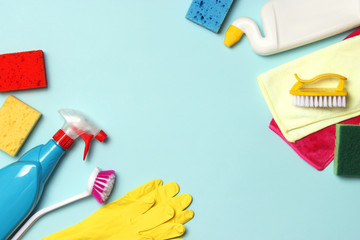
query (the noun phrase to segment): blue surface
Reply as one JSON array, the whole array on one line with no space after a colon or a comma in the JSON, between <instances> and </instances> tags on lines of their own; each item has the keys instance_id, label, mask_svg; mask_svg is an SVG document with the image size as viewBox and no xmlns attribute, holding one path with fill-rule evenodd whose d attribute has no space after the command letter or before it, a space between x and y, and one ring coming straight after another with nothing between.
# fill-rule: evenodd
<instances>
[{"instance_id":1,"label":"blue surface","mask_svg":"<svg viewBox=\"0 0 360 240\"><path fill-rule=\"evenodd\" d=\"M190 207L195 211L195 218L187 224L186 240L204 239L211 240L225 239L270 240L359 239L360 191L360 179L339 178L333 174L333 163L320 173L305 162L268 127L271 117L255 78L261 73L296 58L339 41L349 32L312 44L276 55L264 57L256 55L252 50L246 36L231 50L223 45L225 30L234 19L240 16L249 16L260 22L260 8L266 1L241 0L235 1L220 33L216 35L184 18L192 0L180 1L141 0L137 1L60 1L56 0L8 1L0 0L0 53L40 49L44 50L49 88L14 92L15 96L42 112L43 116L17 156L39 144L44 143L64 124L57 110L66 107L80 110L96 121L110 137L106 143L94 142L87 161L82 160L84 143L77 141L62 159L45 189L38 208L44 207L85 190L88 177L95 166L117 170L118 181L110 200L114 200L149 180L160 178L165 182L178 181L182 193L191 193L194 200ZM31 240L40 238L78 222L100 207L95 199L89 198L42 217L23 238ZM0 152L0 165L5 166L17 159ZM1 93L0 102L4 102L9 93Z\"/></svg>"},{"instance_id":2,"label":"blue surface","mask_svg":"<svg viewBox=\"0 0 360 240\"><path fill-rule=\"evenodd\" d=\"M186 15L186 18L216 33L218 32L234 0L193 0Z\"/></svg>"}]
</instances>

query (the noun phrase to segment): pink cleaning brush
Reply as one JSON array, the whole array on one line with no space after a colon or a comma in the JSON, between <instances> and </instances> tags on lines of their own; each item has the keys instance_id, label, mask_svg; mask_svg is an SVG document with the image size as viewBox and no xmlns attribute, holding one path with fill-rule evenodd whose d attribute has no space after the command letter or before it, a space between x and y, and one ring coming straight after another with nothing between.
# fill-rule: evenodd
<instances>
[{"instance_id":1,"label":"pink cleaning brush","mask_svg":"<svg viewBox=\"0 0 360 240\"><path fill-rule=\"evenodd\" d=\"M113 188L115 181L115 171L112 170L102 171L101 172L99 168L95 168L89 177L87 189L86 191L57 203L36 212L21 228L14 236L11 240L17 240L22 238L22 237L28 230L39 218L45 214L63 206L78 200L82 199L91 195L91 193L100 204L104 203L108 198Z\"/></svg>"},{"instance_id":2,"label":"pink cleaning brush","mask_svg":"<svg viewBox=\"0 0 360 240\"><path fill-rule=\"evenodd\" d=\"M109 170L105 171L100 171L97 175L94 183L92 189L92 194L99 203L102 204L106 201L111 193L113 186L115 182L115 171L113 170Z\"/></svg>"}]
</instances>

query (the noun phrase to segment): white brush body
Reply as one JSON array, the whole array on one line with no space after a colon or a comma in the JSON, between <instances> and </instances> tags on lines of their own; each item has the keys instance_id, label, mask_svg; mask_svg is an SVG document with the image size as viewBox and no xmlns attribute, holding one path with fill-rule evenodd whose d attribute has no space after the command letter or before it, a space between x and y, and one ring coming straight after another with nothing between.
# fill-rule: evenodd
<instances>
[{"instance_id":1,"label":"white brush body","mask_svg":"<svg viewBox=\"0 0 360 240\"><path fill-rule=\"evenodd\" d=\"M41 217L47 213L71 203L90 196L91 195L93 190L98 184L97 179L98 181L98 174L101 172L99 168L95 168L91 174L88 181L87 190L84 192L71 197L52 205L40 210L30 217L22 227L17 232L12 238L11 240L17 240L21 239L24 235L37 220ZM112 190L114 183L115 179L115 175L113 175L109 177L112 178L108 181L110 182L106 187L104 191L104 193L99 193L103 200L105 202L109 196Z\"/></svg>"},{"instance_id":2,"label":"white brush body","mask_svg":"<svg viewBox=\"0 0 360 240\"><path fill-rule=\"evenodd\" d=\"M13 237L12 240L16 240L21 239L24 235L38 219L47 213L48 213L56 209L64 206L71 203L87 197L91 195L91 191L90 193L86 191L82 193L69 198L57 203L40 210L33 215L28 220L21 228Z\"/></svg>"}]
</instances>

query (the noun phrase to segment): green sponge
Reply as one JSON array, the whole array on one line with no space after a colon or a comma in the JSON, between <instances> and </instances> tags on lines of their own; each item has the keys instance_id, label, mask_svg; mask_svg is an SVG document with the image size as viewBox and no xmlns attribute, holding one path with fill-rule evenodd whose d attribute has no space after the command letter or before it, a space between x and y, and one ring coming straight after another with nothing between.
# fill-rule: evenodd
<instances>
[{"instance_id":1,"label":"green sponge","mask_svg":"<svg viewBox=\"0 0 360 240\"><path fill-rule=\"evenodd\" d=\"M352 125L336 124L336 139L335 143L334 164L334 174L341 176L360 176L360 125Z\"/></svg>"}]
</instances>

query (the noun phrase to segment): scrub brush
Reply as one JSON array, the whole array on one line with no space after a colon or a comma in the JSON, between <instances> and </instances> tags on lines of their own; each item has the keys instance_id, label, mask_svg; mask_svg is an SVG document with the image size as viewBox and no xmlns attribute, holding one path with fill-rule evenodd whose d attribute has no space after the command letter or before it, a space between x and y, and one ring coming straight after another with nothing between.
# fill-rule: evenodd
<instances>
[{"instance_id":1,"label":"scrub brush","mask_svg":"<svg viewBox=\"0 0 360 240\"><path fill-rule=\"evenodd\" d=\"M11 240L16 240L21 239L28 230L39 218L45 214L63 206L73 202L87 197L92 194L95 198L100 204L104 203L108 198L113 188L115 181L115 171L112 170L102 171L101 172L99 168L95 168L91 174L89 178L88 183L87 190L84 192L69 198L45 208L35 213L21 228L14 236Z\"/></svg>"},{"instance_id":2,"label":"scrub brush","mask_svg":"<svg viewBox=\"0 0 360 240\"><path fill-rule=\"evenodd\" d=\"M296 106L309 107L346 107L346 97L348 94L347 90L344 87L345 81L347 78L341 75L329 73L319 75L309 80L301 80L296 73L295 76L298 82L294 84L289 93L292 94L292 104ZM339 85L335 88L301 88L304 84L311 83L321 79L328 79L331 78L339 78Z\"/></svg>"}]
</instances>

